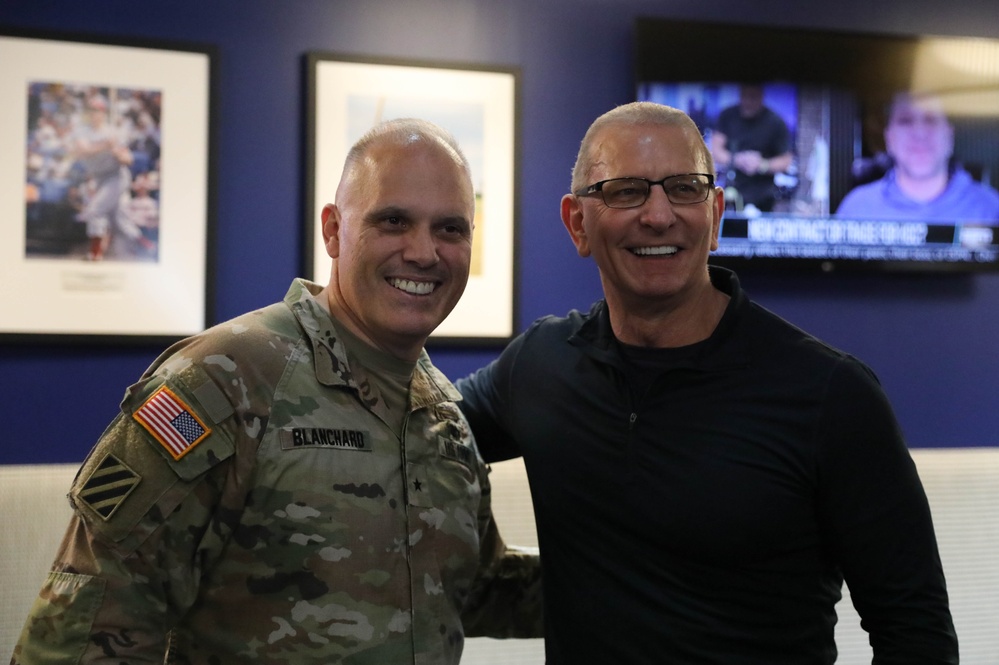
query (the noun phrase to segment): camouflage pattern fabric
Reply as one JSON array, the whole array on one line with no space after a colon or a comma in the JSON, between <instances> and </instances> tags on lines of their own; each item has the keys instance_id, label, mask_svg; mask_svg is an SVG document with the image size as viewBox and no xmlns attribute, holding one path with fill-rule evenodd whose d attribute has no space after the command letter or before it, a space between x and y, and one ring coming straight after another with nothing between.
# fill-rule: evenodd
<instances>
[{"instance_id":1,"label":"camouflage pattern fabric","mask_svg":"<svg viewBox=\"0 0 999 665\"><path fill-rule=\"evenodd\" d=\"M460 395L423 353L413 375L403 441L391 432L383 400L362 366L351 366L331 319L314 298L321 287L296 279L283 302L246 314L172 346L126 393L121 410L84 463L69 493L75 514L51 572L27 620L11 663L270 663L421 664L458 663L465 633L501 637L542 635L538 557L506 546L491 519L488 473L455 401Z\"/></svg>"}]
</instances>

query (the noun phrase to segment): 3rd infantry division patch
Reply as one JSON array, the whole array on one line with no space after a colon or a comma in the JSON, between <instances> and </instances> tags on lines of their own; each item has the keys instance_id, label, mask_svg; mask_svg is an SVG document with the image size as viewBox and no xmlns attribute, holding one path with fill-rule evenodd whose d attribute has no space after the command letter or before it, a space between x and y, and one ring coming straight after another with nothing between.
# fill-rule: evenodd
<instances>
[{"instance_id":1,"label":"3rd infantry division patch","mask_svg":"<svg viewBox=\"0 0 999 665\"><path fill-rule=\"evenodd\" d=\"M108 454L93 471L82 487L78 495L80 499L101 516L104 520L108 520L139 483L141 479L135 472L113 455Z\"/></svg>"}]
</instances>

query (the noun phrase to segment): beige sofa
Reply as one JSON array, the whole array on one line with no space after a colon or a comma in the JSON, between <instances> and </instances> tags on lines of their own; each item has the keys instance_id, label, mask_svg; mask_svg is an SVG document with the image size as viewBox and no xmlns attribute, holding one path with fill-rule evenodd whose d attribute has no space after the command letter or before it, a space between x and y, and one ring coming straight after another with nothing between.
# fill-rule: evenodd
<instances>
[{"instance_id":1,"label":"beige sofa","mask_svg":"<svg viewBox=\"0 0 999 665\"><path fill-rule=\"evenodd\" d=\"M913 452L932 507L942 557L948 579L954 617L960 639L963 665L994 665L999 663L999 448L968 448L960 449L918 449ZM0 543L0 663L9 657L25 617L51 561L70 512L64 496L76 471L76 465L42 465L38 466L0 466L0 514L4 515ZM494 499L498 522L508 542L536 546L530 499L522 464L512 461L493 466ZM543 664L542 640L505 640L470 639L462 665ZM841 625L836 635L840 650L839 664L858 665L871 663L870 648L849 600L847 596L839 607Z\"/></svg>"}]
</instances>

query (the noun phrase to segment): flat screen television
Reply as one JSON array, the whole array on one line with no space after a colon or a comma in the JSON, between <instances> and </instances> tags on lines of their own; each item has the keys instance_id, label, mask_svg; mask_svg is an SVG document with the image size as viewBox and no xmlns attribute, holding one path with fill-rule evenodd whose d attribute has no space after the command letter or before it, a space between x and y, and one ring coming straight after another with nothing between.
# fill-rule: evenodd
<instances>
[{"instance_id":1,"label":"flat screen television","mask_svg":"<svg viewBox=\"0 0 999 665\"><path fill-rule=\"evenodd\" d=\"M716 183L725 190L726 206L718 247L710 262L737 268L972 272L999 270L999 39L882 35L638 18L636 29L636 98L682 108L694 118L716 156Z\"/></svg>"}]
</instances>

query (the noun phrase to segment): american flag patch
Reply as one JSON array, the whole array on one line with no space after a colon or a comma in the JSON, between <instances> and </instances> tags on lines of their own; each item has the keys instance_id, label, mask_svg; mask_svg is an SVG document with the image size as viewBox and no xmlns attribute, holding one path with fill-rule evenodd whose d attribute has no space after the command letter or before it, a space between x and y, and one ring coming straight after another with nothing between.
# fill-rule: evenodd
<instances>
[{"instance_id":1,"label":"american flag patch","mask_svg":"<svg viewBox=\"0 0 999 665\"><path fill-rule=\"evenodd\" d=\"M166 387L161 387L133 414L134 418L148 430L159 443L164 446L174 459L178 460L209 435L211 431L178 396Z\"/></svg>"}]
</instances>

